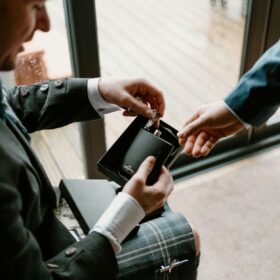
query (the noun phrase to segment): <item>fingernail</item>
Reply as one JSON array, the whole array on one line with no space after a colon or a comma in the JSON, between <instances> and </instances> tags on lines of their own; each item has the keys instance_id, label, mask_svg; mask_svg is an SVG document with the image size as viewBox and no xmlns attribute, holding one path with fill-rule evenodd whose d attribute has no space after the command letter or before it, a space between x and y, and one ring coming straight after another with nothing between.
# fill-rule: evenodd
<instances>
[{"instance_id":1,"label":"fingernail","mask_svg":"<svg viewBox=\"0 0 280 280\"><path fill-rule=\"evenodd\" d=\"M149 160L153 162L156 160L154 156L149 156Z\"/></svg>"},{"instance_id":2,"label":"fingernail","mask_svg":"<svg viewBox=\"0 0 280 280\"><path fill-rule=\"evenodd\" d=\"M183 136L183 131L182 133L181 131L177 133L177 137L179 137Z\"/></svg>"},{"instance_id":3,"label":"fingernail","mask_svg":"<svg viewBox=\"0 0 280 280\"><path fill-rule=\"evenodd\" d=\"M145 113L148 117L152 117L153 115L153 111L151 109L147 109Z\"/></svg>"}]
</instances>

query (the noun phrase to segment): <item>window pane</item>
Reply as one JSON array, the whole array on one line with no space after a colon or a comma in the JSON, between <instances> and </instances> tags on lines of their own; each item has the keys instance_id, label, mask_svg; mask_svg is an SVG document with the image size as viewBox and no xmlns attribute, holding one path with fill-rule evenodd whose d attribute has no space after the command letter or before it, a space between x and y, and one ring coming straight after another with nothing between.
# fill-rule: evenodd
<instances>
[{"instance_id":1,"label":"window pane","mask_svg":"<svg viewBox=\"0 0 280 280\"><path fill-rule=\"evenodd\" d=\"M25 44L25 51L18 56L17 66L15 72L15 80L17 84L31 84L45 80L52 79L58 79L72 76L70 59L66 29L63 4L63 0L58 0L54 1L47 1L46 3L51 22L51 29L48 33L36 32L32 41ZM84 172L79 131L77 124L73 124L66 127L57 129L39 132L32 134L32 145L37 152L53 184L57 186L61 178L84 178Z\"/></svg>"},{"instance_id":2,"label":"window pane","mask_svg":"<svg viewBox=\"0 0 280 280\"><path fill-rule=\"evenodd\" d=\"M102 76L138 76L147 78L164 91L167 105L164 120L176 128L180 129L188 115L192 113L199 105L220 99L227 94L238 80L243 40L244 29L247 6L247 0L222 1L198 0L194 1L190 0L149 0L145 1L129 0L96 0L101 69ZM123 118L119 112L105 116L108 147L112 144L118 136L127 126L130 120Z\"/></svg>"}]
</instances>

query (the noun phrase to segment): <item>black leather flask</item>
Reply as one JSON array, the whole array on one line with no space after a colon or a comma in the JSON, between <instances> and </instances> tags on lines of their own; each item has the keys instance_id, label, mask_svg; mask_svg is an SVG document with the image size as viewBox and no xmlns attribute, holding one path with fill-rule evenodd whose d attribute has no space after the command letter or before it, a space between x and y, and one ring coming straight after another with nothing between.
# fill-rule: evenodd
<instances>
[{"instance_id":1,"label":"black leather flask","mask_svg":"<svg viewBox=\"0 0 280 280\"><path fill-rule=\"evenodd\" d=\"M165 139L160 138L160 134L158 130L153 133L148 130L144 128L141 128L134 139L123 158L120 169L127 177L132 177L138 169L142 162L149 156L153 156L157 159L154 167L147 179L147 185L151 185L156 182L160 173L162 167L169 156L173 149L173 145L164 140Z\"/></svg>"}]
</instances>

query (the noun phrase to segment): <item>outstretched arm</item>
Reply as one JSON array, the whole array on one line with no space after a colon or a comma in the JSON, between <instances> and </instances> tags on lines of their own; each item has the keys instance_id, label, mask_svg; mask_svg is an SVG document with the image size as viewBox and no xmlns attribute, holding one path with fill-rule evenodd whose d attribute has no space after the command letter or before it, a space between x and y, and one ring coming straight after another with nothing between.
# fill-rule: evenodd
<instances>
[{"instance_id":1,"label":"outstretched arm","mask_svg":"<svg viewBox=\"0 0 280 280\"><path fill-rule=\"evenodd\" d=\"M103 110L102 105L116 105L125 109L123 113L126 116L134 116L140 114L149 118L153 114L152 110L156 110L163 116L165 108L165 104L162 92L144 79L114 79L110 78L92 79L79 79L75 78L49 81L27 86L18 86L10 90L6 99L18 117L30 133L38 130L55 128L63 126L73 122L85 121L99 118L101 113L101 115L110 111ZM101 101L98 105L96 101Z\"/></svg>"},{"instance_id":2,"label":"outstretched arm","mask_svg":"<svg viewBox=\"0 0 280 280\"><path fill-rule=\"evenodd\" d=\"M237 85L229 95L222 101L203 106L190 118L186 122L182 130L178 135L180 144L184 146L184 153L191 154L195 157L206 156L213 148L220 139L235 133L242 129L247 124L258 126L265 122L277 109L280 104L280 42L278 42L263 55L257 62L251 70L242 77Z\"/></svg>"}]
</instances>

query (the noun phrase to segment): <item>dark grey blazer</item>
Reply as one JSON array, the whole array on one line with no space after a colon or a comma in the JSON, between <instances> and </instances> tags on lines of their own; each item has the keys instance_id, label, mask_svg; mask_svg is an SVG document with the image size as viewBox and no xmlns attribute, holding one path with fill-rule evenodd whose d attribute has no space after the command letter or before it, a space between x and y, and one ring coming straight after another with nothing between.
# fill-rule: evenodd
<instances>
[{"instance_id":1,"label":"dark grey blazer","mask_svg":"<svg viewBox=\"0 0 280 280\"><path fill-rule=\"evenodd\" d=\"M16 124L8 119L4 120L0 119L0 279L6 280L11 279L41 279L115 279L117 271L117 265L114 253L110 244L107 239L97 233L90 234L83 240L77 243L63 225L54 217L53 210L55 203L55 196L51 185L43 168L34 154L28 141ZM7 100L12 109L29 132L45 129L56 128L74 122L99 118L98 114L90 105L87 95L87 79L70 79L61 81L52 81L25 87L17 87L7 93Z\"/></svg>"}]
</instances>

